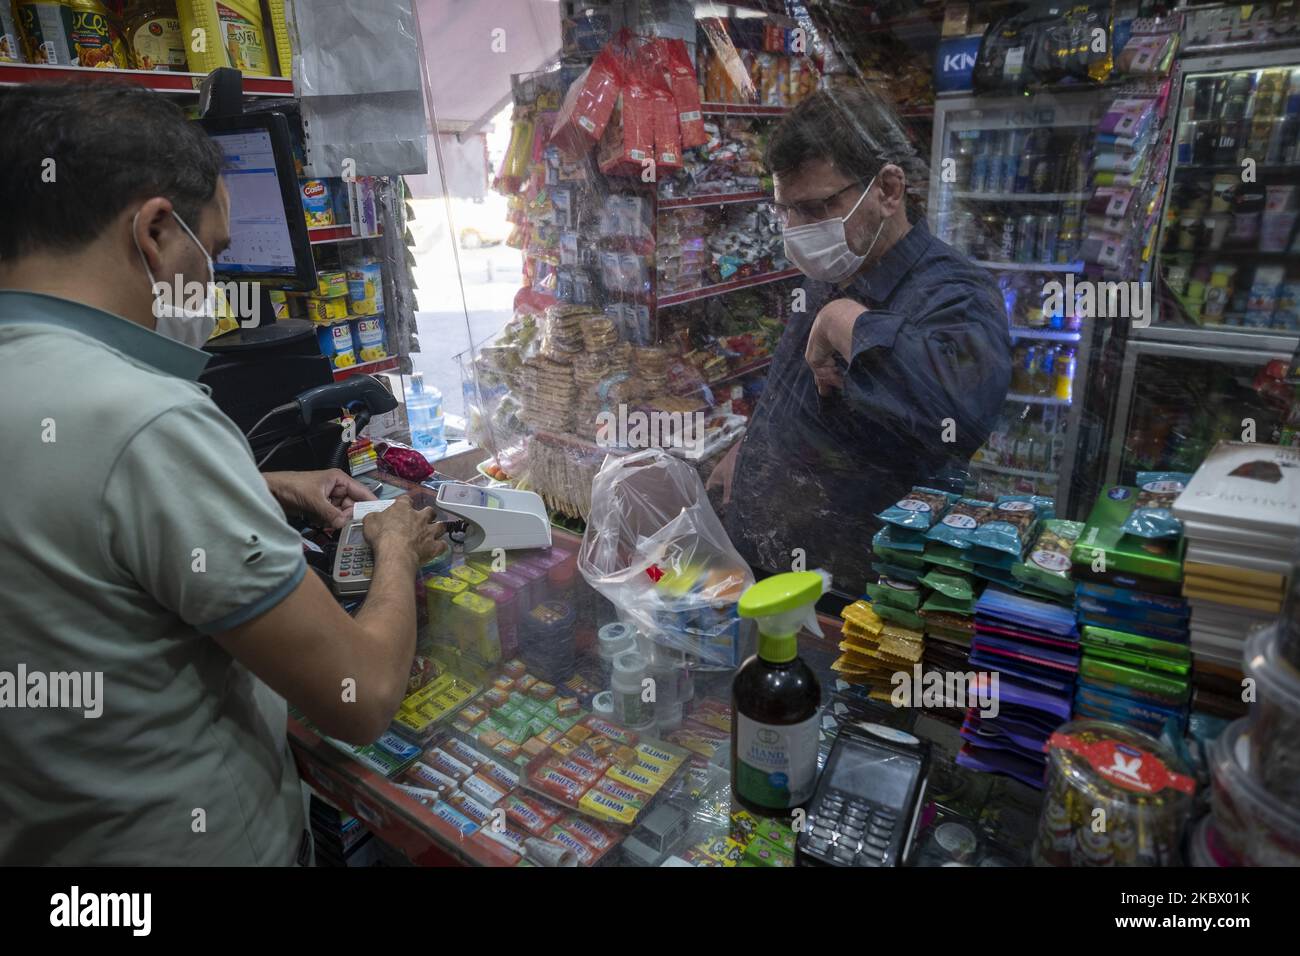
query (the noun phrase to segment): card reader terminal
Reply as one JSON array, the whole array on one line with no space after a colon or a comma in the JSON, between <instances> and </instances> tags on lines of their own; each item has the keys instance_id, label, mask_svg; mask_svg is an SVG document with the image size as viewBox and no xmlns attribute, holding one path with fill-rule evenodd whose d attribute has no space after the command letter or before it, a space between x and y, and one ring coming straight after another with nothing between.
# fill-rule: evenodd
<instances>
[{"instance_id":1,"label":"card reader terminal","mask_svg":"<svg viewBox=\"0 0 1300 956\"><path fill-rule=\"evenodd\" d=\"M847 723L842 726L808 809L807 825L798 836L796 846L797 860L806 865L885 867L901 865L907 855L925 787L929 761L929 743L903 731L873 723Z\"/></svg>"},{"instance_id":2,"label":"card reader terminal","mask_svg":"<svg viewBox=\"0 0 1300 956\"><path fill-rule=\"evenodd\" d=\"M335 593L341 596L363 594L368 591L374 571L374 561L372 549L365 540L361 521L354 521L347 525L340 536L335 556L331 583Z\"/></svg>"}]
</instances>

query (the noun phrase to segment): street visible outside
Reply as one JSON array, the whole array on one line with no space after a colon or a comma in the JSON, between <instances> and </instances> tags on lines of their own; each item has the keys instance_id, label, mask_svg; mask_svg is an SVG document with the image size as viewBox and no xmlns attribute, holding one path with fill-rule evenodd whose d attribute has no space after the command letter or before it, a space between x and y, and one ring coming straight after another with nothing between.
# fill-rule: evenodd
<instances>
[{"instance_id":1,"label":"street visible outside","mask_svg":"<svg viewBox=\"0 0 1300 956\"><path fill-rule=\"evenodd\" d=\"M522 257L520 251L501 244L475 249L454 248L447 224L447 214L442 199L415 201L416 219L410 226L416 242L414 276L417 287L417 325L421 351L412 355L413 370L422 372L425 382L435 384L443 394L444 414L462 417L466 414L460 359L467 362L474 350L493 338L510 321L514 297L522 282ZM464 225L458 216L457 229L463 232Z\"/></svg>"}]
</instances>

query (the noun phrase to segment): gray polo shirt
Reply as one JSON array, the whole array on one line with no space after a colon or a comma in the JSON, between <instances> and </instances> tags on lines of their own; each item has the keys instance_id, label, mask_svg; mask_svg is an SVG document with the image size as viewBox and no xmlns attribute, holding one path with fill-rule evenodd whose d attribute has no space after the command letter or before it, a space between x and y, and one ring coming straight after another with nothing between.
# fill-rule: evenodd
<instances>
[{"instance_id":1,"label":"gray polo shirt","mask_svg":"<svg viewBox=\"0 0 1300 956\"><path fill-rule=\"evenodd\" d=\"M290 864L304 831L299 779L287 744L285 702L221 649L211 637L271 609L298 586L306 571L301 542L264 484L245 438L195 381L207 355L113 315L55 297L0 291L0 447L5 461L0 531L0 864Z\"/></svg>"}]
</instances>

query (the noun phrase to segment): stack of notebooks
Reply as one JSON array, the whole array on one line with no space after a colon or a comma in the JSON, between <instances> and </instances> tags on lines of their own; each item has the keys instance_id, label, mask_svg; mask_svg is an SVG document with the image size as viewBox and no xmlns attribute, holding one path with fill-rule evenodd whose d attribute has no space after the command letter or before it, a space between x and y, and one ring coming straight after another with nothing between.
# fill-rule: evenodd
<instances>
[{"instance_id":1,"label":"stack of notebooks","mask_svg":"<svg viewBox=\"0 0 1300 956\"><path fill-rule=\"evenodd\" d=\"M1187 544L1182 592L1191 606L1191 644L1198 661L1240 667L1245 637L1256 627L1269 623L1279 614L1291 566L1300 544L1300 449L1252 443L1219 442L1173 504L1173 514L1182 521Z\"/></svg>"},{"instance_id":2,"label":"stack of notebooks","mask_svg":"<svg viewBox=\"0 0 1300 956\"><path fill-rule=\"evenodd\" d=\"M894 675L900 672L909 676L922 657L923 643L920 633L888 624L869 601L861 600L845 607L841 613L843 622L839 647L842 653L830 667L846 682L865 686L871 700L890 701L895 684Z\"/></svg>"},{"instance_id":3,"label":"stack of notebooks","mask_svg":"<svg viewBox=\"0 0 1300 956\"><path fill-rule=\"evenodd\" d=\"M1181 730L1186 724L1190 691L1191 656L1188 637L1189 608L1179 593L1182 575L1183 540L1176 534L1162 538L1142 537L1125 530L1139 501L1149 501L1139 487L1111 486L1103 489L1074 548L1075 608L1082 635L1082 657L1075 699L1075 716L1108 720L1132 726L1158 737L1169 719Z\"/></svg>"},{"instance_id":4,"label":"stack of notebooks","mask_svg":"<svg viewBox=\"0 0 1300 956\"><path fill-rule=\"evenodd\" d=\"M1036 599L991 584L975 604L975 634L969 660L972 669L981 673L981 691L988 690L996 676L996 700L992 707L971 706L961 730L964 743L956 762L969 768L1008 774L1034 787L1043 787L1047 741L1056 728L1070 719L1074 684L1079 668L1079 638L1073 611L1053 602Z\"/></svg>"}]
</instances>

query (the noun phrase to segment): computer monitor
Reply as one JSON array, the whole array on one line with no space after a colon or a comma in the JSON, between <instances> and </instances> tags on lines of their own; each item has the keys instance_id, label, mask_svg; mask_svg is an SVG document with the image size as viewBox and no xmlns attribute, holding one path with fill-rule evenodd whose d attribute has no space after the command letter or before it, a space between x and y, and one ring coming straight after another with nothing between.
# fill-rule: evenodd
<instances>
[{"instance_id":1,"label":"computer monitor","mask_svg":"<svg viewBox=\"0 0 1300 956\"><path fill-rule=\"evenodd\" d=\"M264 287L305 291L316 287L315 267L293 160L288 121L283 113L268 112L204 118L198 121L221 147L226 161L222 176L230 198L230 221L231 245L213 262L219 278L261 282Z\"/></svg>"}]
</instances>

